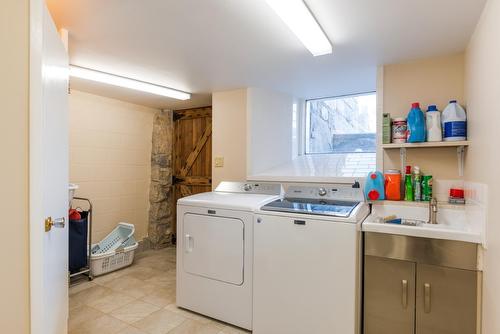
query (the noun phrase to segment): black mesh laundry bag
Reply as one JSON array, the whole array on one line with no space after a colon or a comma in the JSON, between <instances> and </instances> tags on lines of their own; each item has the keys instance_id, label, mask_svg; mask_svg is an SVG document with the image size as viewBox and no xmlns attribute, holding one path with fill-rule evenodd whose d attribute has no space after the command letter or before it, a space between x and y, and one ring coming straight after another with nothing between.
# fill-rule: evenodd
<instances>
[{"instance_id":1,"label":"black mesh laundry bag","mask_svg":"<svg viewBox=\"0 0 500 334\"><path fill-rule=\"evenodd\" d=\"M81 219L75 220L69 220L69 269L70 273L74 273L83 267L87 266L87 255L88 219L89 211L81 211Z\"/></svg>"}]
</instances>

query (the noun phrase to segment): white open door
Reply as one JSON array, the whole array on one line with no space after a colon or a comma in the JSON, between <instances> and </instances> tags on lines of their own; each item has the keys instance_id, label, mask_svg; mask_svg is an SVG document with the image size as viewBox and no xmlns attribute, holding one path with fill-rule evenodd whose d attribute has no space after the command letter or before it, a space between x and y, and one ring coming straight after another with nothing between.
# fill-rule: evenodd
<instances>
[{"instance_id":1,"label":"white open door","mask_svg":"<svg viewBox=\"0 0 500 334\"><path fill-rule=\"evenodd\" d=\"M31 333L56 334L67 333L68 307L68 229L66 225L68 209L68 55L43 0L31 0L30 53L30 259ZM50 219L55 225L46 227L46 219Z\"/></svg>"}]
</instances>

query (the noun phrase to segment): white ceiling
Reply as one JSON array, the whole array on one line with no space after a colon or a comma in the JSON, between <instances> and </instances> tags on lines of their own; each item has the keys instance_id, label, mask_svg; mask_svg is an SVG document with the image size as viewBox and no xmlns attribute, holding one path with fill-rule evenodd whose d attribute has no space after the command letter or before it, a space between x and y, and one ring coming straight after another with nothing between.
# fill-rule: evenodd
<instances>
[{"instance_id":1,"label":"white ceiling","mask_svg":"<svg viewBox=\"0 0 500 334\"><path fill-rule=\"evenodd\" d=\"M333 44L333 54L314 58L263 0L47 0L57 25L70 31L70 56L72 64L139 79L194 93L192 101L179 101L81 81L71 82L74 88L161 108L181 108L210 104L210 92L252 86L277 90L306 98L337 95L375 90L376 65L464 51L486 0L305 0Z\"/></svg>"}]
</instances>

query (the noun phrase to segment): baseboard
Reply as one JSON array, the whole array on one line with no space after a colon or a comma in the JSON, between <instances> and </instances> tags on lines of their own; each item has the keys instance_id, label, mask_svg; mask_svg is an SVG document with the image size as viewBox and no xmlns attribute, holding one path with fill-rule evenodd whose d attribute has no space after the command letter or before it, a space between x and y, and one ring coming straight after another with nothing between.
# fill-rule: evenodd
<instances>
[{"instance_id":1,"label":"baseboard","mask_svg":"<svg viewBox=\"0 0 500 334\"><path fill-rule=\"evenodd\" d=\"M150 249L150 244L149 240L145 240L147 239L147 237L143 239L138 241L138 247L135 252L136 252L136 254L143 252Z\"/></svg>"}]
</instances>

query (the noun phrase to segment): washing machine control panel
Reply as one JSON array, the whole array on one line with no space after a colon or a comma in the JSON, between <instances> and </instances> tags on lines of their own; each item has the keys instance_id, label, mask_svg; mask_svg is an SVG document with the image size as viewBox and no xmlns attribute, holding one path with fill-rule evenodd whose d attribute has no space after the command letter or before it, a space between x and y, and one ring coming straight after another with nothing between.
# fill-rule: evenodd
<instances>
[{"instance_id":1,"label":"washing machine control panel","mask_svg":"<svg viewBox=\"0 0 500 334\"><path fill-rule=\"evenodd\" d=\"M286 192L285 198L317 199L331 200L346 201L355 201L360 202L364 201L364 195L361 188L353 188L350 186L344 185L340 185L330 184L332 185L310 186L289 186Z\"/></svg>"}]
</instances>

